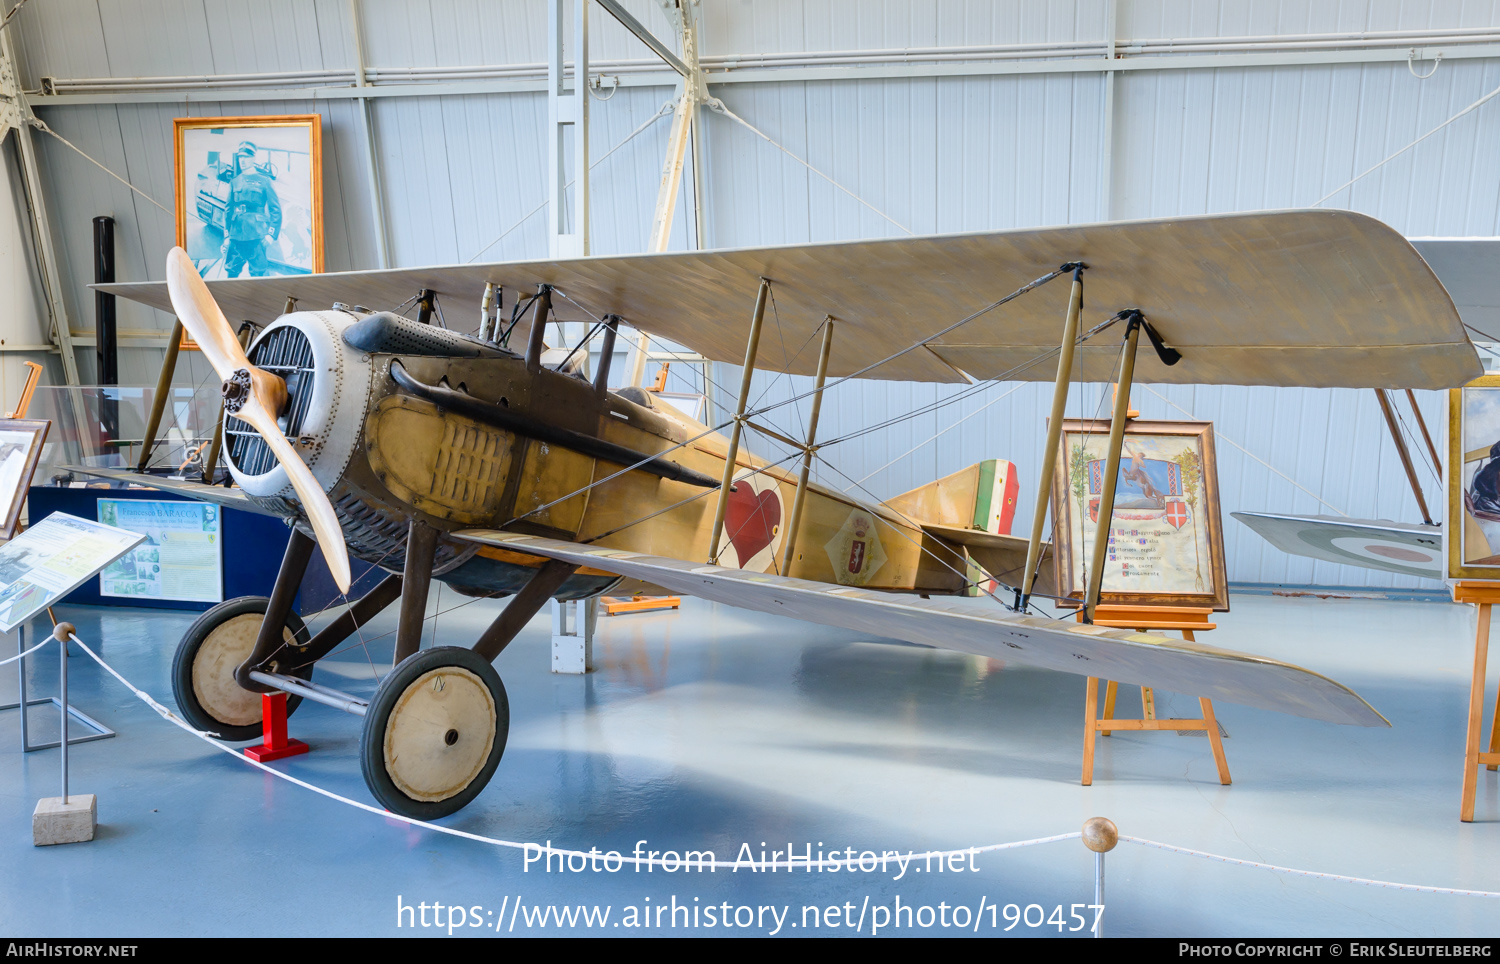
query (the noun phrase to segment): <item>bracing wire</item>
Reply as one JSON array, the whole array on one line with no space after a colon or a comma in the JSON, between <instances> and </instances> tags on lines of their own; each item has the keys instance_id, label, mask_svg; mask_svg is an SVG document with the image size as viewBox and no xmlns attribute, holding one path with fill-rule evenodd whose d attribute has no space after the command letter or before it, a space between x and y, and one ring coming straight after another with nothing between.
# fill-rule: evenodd
<instances>
[{"instance_id":1,"label":"bracing wire","mask_svg":"<svg viewBox=\"0 0 1500 964\"><path fill-rule=\"evenodd\" d=\"M1037 278L1000 299L937 332L850 374L839 378L824 386L825 391L877 368L948 333L1065 273L1062 266ZM710 428L651 456L562 496L503 523L502 527L510 525L546 510L640 467L650 461L691 445L733 424L732 419ZM819 389L813 389L745 414L745 419L755 417L816 393ZM1018 370L1034 363L1034 359L1015 366ZM1051 348L1045 355L1057 351Z\"/></svg>"}]
</instances>

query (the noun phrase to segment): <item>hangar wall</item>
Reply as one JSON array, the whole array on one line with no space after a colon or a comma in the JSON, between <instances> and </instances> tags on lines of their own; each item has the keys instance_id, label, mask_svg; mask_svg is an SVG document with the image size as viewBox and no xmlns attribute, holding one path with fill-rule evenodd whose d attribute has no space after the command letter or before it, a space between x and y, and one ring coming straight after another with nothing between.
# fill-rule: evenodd
<instances>
[{"instance_id":1,"label":"hangar wall","mask_svg":"<svg viewBox=\"0 0 1500 964\"><path fill-rule=\"evenodd\" d=\"M724 115L703 111L703 237L697 239L688 184L672 245L718 247L959 231L1310 205L1500 85L1500 47L1468 47L1434 67L1368 38L1394 32L1415 49L1436 31L1484 34L1498 23L1496 5L1426 0L1351 3L1101 0L1041 4L894 0L704 0L697 10L713 95L788 150L846 186L862 203ZM146 0L125 10L84 0L35 0L18 16L26 87L51 77L57 94L33 98L34 110L55 130L169 208L172 202L171 117L309 112L323 114L327 269L378 267L374 199L379 197L392 266L542 256L546 98L531 66L544 60L547 8L538 0L368 0L237 4ZM1417 510L1370 392L1218 387L1157 389L1184 410L1218 424L1223 506L1418 521ZM985 456L1014 459L1024 482L1019 518L1028 518L1047 390L1005 384L956 407L922 415L826 449L822 481L842 488L861 478L872 494L886 497ZM1500 105L1491 103L1454 123L1326 202L1376 215L1410 237L1500 235ZM54 139L37 138L74 330L91 329L90 218L115 215L122 280L158 278L173 219ZM650 52L595 6L590 31L595 71L622 84L593 103L591 137L596 160L652 118L672 95L671 74L646 70ZM593 171L593 250L605 253L643 250L668 129L661 117ZM1242 582L1430 588L1419 580L1284 556L1226 517L1230 578ZM957 391L949 386L850 382L830 394L820 435L827 440L908 413ZM122 381L141 383L153 378L169 317L121 303ZM1129 69L1059 69L1058 63L1111 36ZM1337 55L1299 55L1300 34L1364 32ZM625 3L658 36L672 35L655 1ZM1186 417L1143 386L1134 401L1146 416ZM350 95L359 49L353 10L372 87L363 101ZM1078 386L1069 414L1095 412L1101 387ZM797 380L760 378L767 401L782 397ZM915 64L886 50L948 47ZM1429 424L1441 424L1442 398L1423 395ZM193 358L179 380L197 385L209 372ZM994 400L994 404L924 446L944 426ZM738 383L733 366L712 366L718 385ZM365 138L372 137L378 186L372 190ZM0 335L26 323L24 313L0 320ZM935 320L967 313L957 305L934 307ZM1193 38L1233 49L1194 53ZM790 429L798 419L784 409L770 421ZM1061 287L1027 296L1056 299L1062 313ZM93 352L78 352L86 382ZM1424 469L1431 503L1439 488Z\"/></svg>"}]
</instances>

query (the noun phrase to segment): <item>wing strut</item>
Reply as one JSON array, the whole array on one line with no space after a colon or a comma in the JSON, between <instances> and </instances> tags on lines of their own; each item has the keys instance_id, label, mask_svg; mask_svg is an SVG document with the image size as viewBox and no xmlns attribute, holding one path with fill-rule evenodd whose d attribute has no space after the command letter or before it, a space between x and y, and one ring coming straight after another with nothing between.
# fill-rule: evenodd
<instances>
[{"instance_id":1,"label":"wing strut","mask_svg":"<svg viewBox=\"0 0 1500 964\"><path fill-rule=\"evenodd\" d=\"M1017 610L1024 613L1033 587L1042 547L1042 537L1056 463L1064 410L1070 380L1082 306L1083 275L1086 265L1079 262L1063 266L1064 271L1071 266L1073 273L1073 282L1061 345L1045 448L1042 462L1033 522Z\"/></svg>"},{"instance_id":2,"label":"wing strut","mask_svg":"<svg viewBox=\"0 0 1500 964\"><path fill-rule=\"evenodd\" d=\"M834 324L833 316L828 316L824 321L825 328L820 353L806 443L802 448L803 456L799 479L794 497L790 524L785 541L781 569L781 574L789 574L801 520L812 461L817 448L815 441L827 372L829 356L832 343Z\"/></svg>"},{"instance_id":3,"label":"wing strut","mask_svg":"<svg viewBox=\"0 0 1500 964\"><path fill-rule=\"evenodd\" d=\"M762 276L753 313L742 373L742 380L726 455L726 460L715 513L710 546L709 562L716 564L719 556L719 547L726 514L728 497L731 490L740 440L742 432L767 299L770 287L770 281Z\"/></svg>"},{"instance_id":4,"label":"wing strut","mask_svg":"<svg viewBox=\"0 0 1500 964\"><path fill-rule=\"evenodd\" d=\"M1180 353L1166 345L1138 308L1120 312L1119 317L1128 319L1127 333L1122 348L1119 379L1114 402L1096 531L1085 599L1084 622L1092 623L1102 587L1103 572L1109 535L1112 527L1112 516L1125 428L1128 421L1129 401L1140 332L1144 329L1161 362L1169 367L1181 359Z\"/></svg>"},{"instance_id":5,"label":"wing strut","mask_svg":"<svg viewBox=\"0 0 1500 964\"><path fill-rule=\"evenodd\" d=\"M1398 426L1395 415L1386 390L1382 388L1374 389L1387 425L1401 460L1424 523L1428 525L1433 524L1406 442Z\"/></svg>"}]
</instances>

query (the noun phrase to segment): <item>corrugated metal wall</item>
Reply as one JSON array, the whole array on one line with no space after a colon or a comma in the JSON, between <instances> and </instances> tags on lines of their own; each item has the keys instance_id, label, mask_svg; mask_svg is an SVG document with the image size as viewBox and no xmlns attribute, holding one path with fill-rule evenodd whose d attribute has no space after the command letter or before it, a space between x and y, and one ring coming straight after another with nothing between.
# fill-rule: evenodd
<instances>
[{"instance_id":1,"label":"corrugated metal wall","mask_svg":"<svg viewBox=\"0 0 1500 964\"><path fill-rule=\"evenodd\" d=\"M1112 141L1105 143L1106 80L1101 72L827 79L716 85L712 90L730 109L868 203L853 198L728 118L704 111L705 246L733 246L972 230L1309 205L1500 85L1500 60L1445 61L1426 81L1402 62L1126 71L1115 75ZM1417 511L1370 392L1200 387L1158 390L1181 411L1142 387L1134 401L1147 417L1199 417L1216 421L1231 578L1242 582L1417 587L1417 580L1286 557L1226 517L1233 508L1323 512L1417 521ZM372 112L392 261L401 265L544 255L544 94L521 92L375 98ZM125 9L84 0L38 0L20 14L26 78L214 74L351 68L355 56L348 2L144 2ZM702 49L710 55L1100 40L1107 30L1107 0L1044 4L897 0L703 0ZM169 208L172 202L171 117L321 111L324 123L327 268L371 268L377 261L361 106L354 99L112 104L46 108L46 122ZM1028 519L1047 389L1009 384L824 449L823 481L889 496L984 457L1003 456L1019 464ZM1500 235L1500 102L1465 117L1329 200L1380 217L1407 235ZM544 59L547 8L540 2L360 0L367 63L375 69L535 63ZM1117 38L1169 38L1500 25L1498 5L1424 0L1332 3L1120 2ZM75 328L91 327L89 219L105 212L117 217L122 279L158 278L173 219L45 135L39 140ZM662 118L593 171L594 250L603 254L644 248L668 126ZM951 386L851 382L831 393L820 435L831 440L955 395ZM660 110L671 87L625 87L593 105L593 157L600 157ZM595 59L648 57L647 49L595 7L592 52ZM158 351L135 349L122 356L122 379L141 383L153 377ZM171 319L121 304L121 327L165 327ZM671 33L655 2L627 3L660 37ZM757 390L773 401L806 381L760 377ZM1094 413L1100 386L1078 387L1069 414ZM681 205L673 247L690 244L691 205ZM1442 423L1442 398L1422 397L1429 424ZM778 411L770 419L790 431L807 412ZM714 366L719 385L738 384L733 366ZM1325 506L1257 460L1263 459L1327 502ZM1027 296L1064 302L1061 283ZM206 378L200 361L182 380ZM1439 487L1423 469L1434 504Z\"/></svg>"}]
</instances>

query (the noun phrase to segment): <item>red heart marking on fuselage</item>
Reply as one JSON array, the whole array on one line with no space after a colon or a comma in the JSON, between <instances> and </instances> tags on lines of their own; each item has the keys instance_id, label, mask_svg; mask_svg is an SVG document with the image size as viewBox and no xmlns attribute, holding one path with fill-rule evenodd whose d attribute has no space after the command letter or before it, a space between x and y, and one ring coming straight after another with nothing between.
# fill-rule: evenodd
<instances>
[{"instance_id":1,"label":"red heart marking on fuselage","mask_svg":"<svg viewBox=\"0 0 1500 964\"><path fill-rule=\"evenodd\" d=\"M781 508L779 494L775 486L757 494L751 488L748 480L741 480L729 495L726 512L726 530L730 543L734 547L741 567L772 543L776 528L781 520Z\"/></svg>"}]
</instances>

